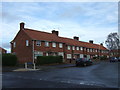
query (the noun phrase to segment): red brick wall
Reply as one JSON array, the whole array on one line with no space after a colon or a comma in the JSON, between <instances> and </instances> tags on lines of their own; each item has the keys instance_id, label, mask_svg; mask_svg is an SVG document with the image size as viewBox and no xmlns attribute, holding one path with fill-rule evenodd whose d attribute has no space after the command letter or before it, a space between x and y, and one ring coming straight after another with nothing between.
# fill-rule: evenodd
<instances>
[{"instance_id":1,"label":"red brick wall","mask_svg":"<svg viewBox=\"0 0 120 90\"><path fill-rule=\"evenodd\" d=\"M14 49L13 44L12 42L11 45L11 52L13 53L15 52L18 58L19 62L20 63L30 62L28 61L32 62L33 58L33 53L32 55L33 49L32 51L33 46L32 39L22 30L20 30L13 41L14 42L16 42L16 46ZM52 42L49 42L49 47L47 47L45 46L45 42L43 41L41 42L41 46L36 46L36 41L34 41L34 49L35 51L39 51L43 52L43 56L44 54L45 56L47 51L58 52L64 52L64 59L67 59L67 54L78 54L93 55L99 55L99 53L97 52L87 52L87 50L82 50L82 51L80 50L72 50L72 46L70 50L69 51L66 44L63 44L63 48L59 48L59 43L56 43L56 47L52 47ZM26 40L29 40L29 46L26 46ZM100 55L109 55L106 53L100 53ZM74 48L76 49L76 47Z\"/></svg>"},{"instance_id":2,"label":"red brick wall","mask_svg":"<svg viewBox=\"0 0 120 90\"><path fill-rule=\"evenodd\" d=\"M30 61L32 62L32 55L33 57L32 52L32 41L30 37L28 36L27 35L23 30L20 30L13 41L14 42L16 42L16 47L13 47L13 43L11 43L11 52L14 53L14 51L16 55L17 55L19 63L25 63L27 60L27 62ZM26 40L29 40L29 46L26 46Z\"/></svg>"}]
</instances>

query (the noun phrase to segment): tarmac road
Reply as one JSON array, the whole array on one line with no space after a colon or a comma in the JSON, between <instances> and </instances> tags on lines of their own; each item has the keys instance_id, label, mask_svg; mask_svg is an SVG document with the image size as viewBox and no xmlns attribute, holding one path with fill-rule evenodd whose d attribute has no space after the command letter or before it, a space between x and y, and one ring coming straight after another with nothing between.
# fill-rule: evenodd
<instances>
[{"instance_id":1,"label":"tarmac road","mask_svg":"<svg viewBox=\"0 0 120 90\"><path fill-rule=\"evenodd\" d=\"M65 66L60 67L60 65L55 66L51 66L49 67L54 67L52 69L46 66L45 65L46 69L42 69L37 71L33 71L19 72L3 72L2 79L3 82L2 83L3 88L116 88L120 87L118 85L119 80L118 82L118 62L114 63L106 62L101 62L99 63L91 66L83 67L77 67L73 66L63 67Z\"/></svg>"}]
</instances>

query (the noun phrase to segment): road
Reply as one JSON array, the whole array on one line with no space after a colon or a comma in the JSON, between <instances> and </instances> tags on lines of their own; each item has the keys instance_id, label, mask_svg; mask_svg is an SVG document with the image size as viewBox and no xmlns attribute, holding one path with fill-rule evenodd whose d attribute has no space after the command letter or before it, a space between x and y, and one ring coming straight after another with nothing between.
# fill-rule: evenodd
<instances>
[{"instance_id":1,"label":"road","mask_svg":"<svg viewBox=\"0 0 120 90\"><path fill-rule=\"evenodd\" d=\"M51 66L54 67L56 68L49 69L49 68L36 71L17 72L3 72L2 79L3 82L2 83L3 88L87 88L118 88L118 62L114 63L106 62L100 62L100 63L92 65L92 66L83 67L79 67L71 66L64 68L65 67L60 68L62 67Z\"/></svg>"}]
</instances>

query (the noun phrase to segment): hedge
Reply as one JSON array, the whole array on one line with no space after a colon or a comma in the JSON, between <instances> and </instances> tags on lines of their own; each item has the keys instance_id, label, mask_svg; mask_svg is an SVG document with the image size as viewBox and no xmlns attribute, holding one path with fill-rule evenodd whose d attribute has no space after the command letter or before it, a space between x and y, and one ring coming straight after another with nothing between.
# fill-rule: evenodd
<instances>
[{"instance_id":1,"label":"hedge","mask_svg":"<svg viewBox=\"0 0 120 90\"><path fill-rule=\"evenodd\" d=\"M100 60L107 60L108 59L107 56L102 56L101 55Z\"/></svg>"},{"instance_id":2,"label":"hedge","mask_svg":"<svg viewBox=\"0 0 120 90\"><path fill-rule=\"evenodd\" d=\"M2 65L5 66L15 66L17 63L17 59L16 55L10 54L2 54Z\"/></svg>"},{"instance_id":3,"label":"hedge","mask_svg":"<svg viewBox=\"0 0 120 90\"><path fill-rule=\"evenodd\" d=\"M63 60L62 56L39 56L38 55L37 60L36 64L38 65L47 64L59 63L62 63L63 61Z\"/></svg>"}]
</instances>

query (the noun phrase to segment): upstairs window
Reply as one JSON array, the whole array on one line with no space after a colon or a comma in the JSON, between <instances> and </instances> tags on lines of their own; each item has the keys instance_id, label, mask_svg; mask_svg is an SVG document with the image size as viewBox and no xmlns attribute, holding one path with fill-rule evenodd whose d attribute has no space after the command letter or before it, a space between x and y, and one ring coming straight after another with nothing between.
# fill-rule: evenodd
<instances>
[{"instance_id":1,"label":"upstairs window","mask_svg":"<svg viewBox=\"0 0 120 90\"><path fill-rule=\"evenodd\" d=\"M92 49L90 49L90 52L92 52Z\"/></svg>"},{"instance_id":2,"label":"upstairs window","mask_svg":"<svg viewBox=\"0 0 120 90\"><path fill-rule=\"evenodd\" d=\"M87 52L89 52L89 48L88 47Z\"/></svg>"},{"instance_id":3,"label":"upstairs window","mask_svg":"<svg viewBox=\"0 0 120 90\"><path fill-rule=\"evenodd\" d=\"M72 50L75 50L75 46L72 46Z\"/></svg>"},{"instance_id":4,"label":"upstairs window","mask_svg":"<svg viewBox=\"0 0 120 90\"><path fill-rule=\"evenodd\" d=\"M36 46L41 46L41 41L37 40L36 42Z\"/></svg>"},{"instance_id":5,"label":"upstairs window","mask_svg":"<svg viewBox=\"0 0 120 90\"><path fill-rule=\"evenodd\" d=\"M16 42L13 42L13 47L16 47Z\"/></svg>"},{"instance_id":6,"label":"upstairs window","mask_svg":"<svg viewBox=\"0 0 120 90\"><path fill-rule=\"evenodd\" d=\"M76 47L76 50L79 50L79 47Z\"/></svg>"},{"instance_id":7,"label":"upstairs window","mask_svg":"<svg viewBox=\"0 0 120 90\"><path fill-rule=\"evenodd\" d=\"M80 47L81 52L83 49L83 47Z\"/></svg>"},{"instance_id":8,"label":"upstairs window","mask_svg":"<svg viewBox=\"0 0 120 90\"><path fill-rule=\"evenodd\" d=\"M97 53L97 48L96 51Z\"/></svg>"},{"instance_id":9,"label":"upstairs window","mask_svg":"<svg viewBox=\"0 0 120 90\"><path fill-rule=\"evenodd\" d=\"M54 41L52 44L52 47L56 47L56 43Z\"/></svg>"},{"instance_id":10,"label":"upstairs window","mask_svg":"<svg viewBox=\"0 0 120 90\"><path fill-rule=\"evenodd\" d=\"M26 46L29 46L29 40L26 40Z\"/></svg>"},{"instance_id":11,"label":"upstairs window","mask_svg":"<svg viewBox=\"0 0 120 90\"><path fill-rule=\"evenodd\" d=\"M49 42L45 42L45 46L48 47L49 47Z\"/></svg>"},{"instance_id":12,"label":"upstairs window","mask_svg":"<svg viewBox=\"0 0 120 90\"><path fill-rule=\"evenodd\" d=\"M59 43L59 48L62 48L63 46L63 44L61 43Z\"/></svg>"},{"instance_id":13,"label":"upstairs window","mask_svg":"<svg viewBox=\"0 0 120 90\"><path fill-rule=\"evenodd\" d=\"M70 46L68 46L67 49L70 50Z\"/></svg>"}]
</instances>

